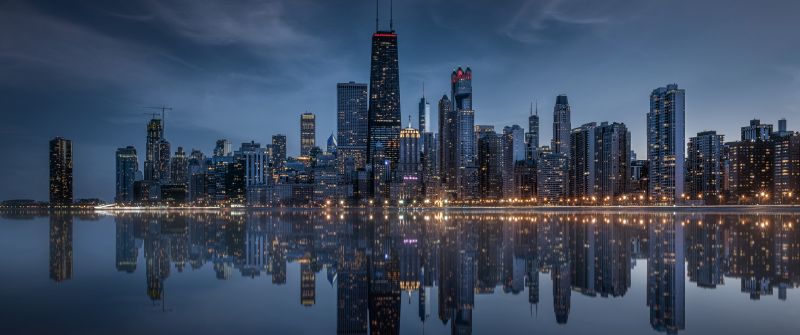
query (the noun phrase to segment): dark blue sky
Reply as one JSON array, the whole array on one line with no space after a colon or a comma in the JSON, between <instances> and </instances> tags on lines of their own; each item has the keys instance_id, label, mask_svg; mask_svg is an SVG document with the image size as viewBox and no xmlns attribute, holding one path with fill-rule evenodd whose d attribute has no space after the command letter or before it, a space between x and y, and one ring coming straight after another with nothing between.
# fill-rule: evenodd
<instances>
[{"instance_id":1,"label":"dark blue sky","mask_svg":"<svg viewBox=\"0 0 800 335\"><path fill-rule=\"evenodd\" d=\"M370 36L374 28L374 0L200 1L30 1L0 2L0 148L4 153L0 176L0 198L47 198L47 140L57 135L73 139L75 154L75 197L114 198L114 152L117 147L135 145L143 155L146 120L144 106L166 104L176 108L167 118L167 137L175 147L198 148L209 154L217 138L268 143L273 133L287 133L290 154L298 154L299 114L307 110L318 115L318 143L335 129L335 83L368 80ZM674 81L687 90L687 135L711 128L725 134L729 140L738 139L738 129L754 116L772 124L784 116L794 130L800 110L800 40L797 36L800 2L771 0L758 1L550 0L510 1L395 0L394 15L399 39L402 119L415 112L423 80L428 97L435 100L448 91L450 70L461 65L472 66L476 124L525 125L531 100L538 100L542 117L541 142L547 145L551 136L552 108L556 94L569 94L573 127L592 121L616 121L628 124L638 157L645 157L645 118L650 90Z\"/></svg>"}]
</instances>

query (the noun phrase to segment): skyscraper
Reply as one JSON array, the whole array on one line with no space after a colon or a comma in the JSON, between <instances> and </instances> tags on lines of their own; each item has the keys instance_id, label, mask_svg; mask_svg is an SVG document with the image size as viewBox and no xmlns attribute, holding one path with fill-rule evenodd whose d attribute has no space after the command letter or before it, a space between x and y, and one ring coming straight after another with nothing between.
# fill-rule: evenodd
<instances>
[{"instance_id":1,"label":"skyscraper","mask_svg":"<svg viewBox=\"0 0 800 335\"><path fill-rule=\"evenodd\" d=\"M592 122L583 125L572 130L570 136L570 144L569 179L568 185L570 190L569 195L573 197L593 196L595 193L596 172L595 163L596 148L595 135L596 123Z\"/></svg>"},{"instance_id":2,"label":"skyscraper","mask_svg":"<svg viewBox=\"0 0 800 335\"><path fill-rule=\"evenodd\" d=\"M784 135L776 137L774 141L774 196L776 201L783 203L789 202L800 194L800 134L788 132L784 129L783 131Z\"/></svg>"},{"instance_id":3,"label":"skyscraper","mask_svg":"<svg viewBox=\"0 0 800 335\"><path fill-rule=\"evenodd\" d=\"M499 136L493 130L482 132L478 137L478 169L479 191L481 198L494 199L499 199L503 197L504 185L502 166L504 151L503 142L503 137Z\"/></svg>"},{"instance_id":4,"label":"skyscraper","mask_svg":"<svg viewBox=\"0 0 800 335\"><path fill-rule=\"evenodd\" d=\"M144 179L148 181L158 181L162 178L160 174L161 168L160 160L162 158L160 153L164 136L164 132L162 120L154 118L149 121L147 127L146 152L144 166Z\"/></svg>"},{"instance_id":5,"label":"skyscraper","mask_svg":"<svg viewBox=\"0 0 800 335\"><path fill-rule=\"evenodd\" d=\"M538 106L537 104L535 111L532 105L531 108L530 115L528 119L528 124L529 126L528 131L525 135L525 140L527 145L526 154L526 158L529 160L535 160L537 157L536 151L538 150L539 146L539 125Z\"/></svg>"},{"instance_id":6,"label":"skyscraper","mask_svg":"<svg viewBox=\"0 0 800 335\"><path fill-rule=\"evenodd\" d=\"M273 152L272 150L273 158L273 163L275 168L282 168L286 163L287 158L286 141L286 135L282 134L277 134L272 136L272 140Z\"/></svg>"},{"instance_id":7,"label":"skyscraper","mask_svg":"<svg viewBox=\"0 0 800 335\"><path fill-rule=\"evenodd\" d=\"M688 180L687 187L688 196L693 199L699 198L708 201L716 201L718 196L722 194L723 186L723 169L724 135L718 134L714 131L704 131L689 139L687 151L688 156L687 167Z\"/></svg>"},{"instance_id":8,"label":"skyscraper","mask_svg":"<svg viewBox=\"0 0 800 335\"><path fill-rule=\"evenodd\" d=\"M50 205L56 207L71 206L73 202L73 170L72 141L61 137L57 137L49 142L49 170L50 168L49 181Z\"/></svg>"},{"instance_id":9,"label":"skyscraper","mask_svg":"<svg viewBox=\"0 0 800 335\"><path fill-rule=\"evenodd\" d=\"M525 137L525 133L523 128L518 125L513 125L504 127L503 132L510 140L511 149L513 160L513 162L521 161L526 159Z\"/></svg>"},{"instance_id":10,"label":"skyscraper","mask_svg":"<svg viewBox=\"0 0 800 335\"><path fill-rule=\"evenodd\" d=\"M672 84L653 90L650 97L650 111L647 115L647 153L649 164L649 193L659 201L674 202L679 201L684 193L685 126L685 90L679 89L677 84Z\"/></svg>"},{"instance_id":11,"label":"skyscraper","mask_svg":"<svg viewBox=\"0 0 800 335\"><path fill-rule=\"evenodd\" d=\"M438 103L439 119L439 160L440 164L439 169L441 176L440 180L444 187L446 193L451 194L457 189L457 180L456 178L458 169L456 159L457 127L456 128L457 116L453 109L452 101L444 94Z\"/></svg>"},{"instance_id":12,"label":"skyscraper","mask_svg":"<svg viewBox=\"0 0 800 335\"><path fill-rule=\"evenodd\" d=\"M171 165L170 169L171 177L171 183L184 185L188 185L189 178L188 163L188 159L185 152L182 147L178 147L178 148L171 160Z\"/></svg>"},{"instance_id":13,"label":"skyscraper","mask_svg":"<svg viewBox=\"0 0 800 335\"><path fill-rule=\"evenodd\" d=\"M459 199L471 199L476 197L478 188L477 169L477 152L476 139L474 129L474 110L462 109L457 112L457 118L456 122L457 132L456 148L457 184L458 195Z\"/></svg>"},{"instance_id":14,"label":"skyscraper","mask_svg":"<svg viewBox=\"0 0 800 335\"><path fill-rule=\"evenodd\" d=\"M571 116L571 112L567 97L566 95L559 95L556 100L553 117L553 137L551 145L552 152L560 153L568 157L569 155L570 148Z\"/></svg>"},{"instance_id":15,"label":"skyscraper","mask_svg":"<svg viewBox=\"0 0 800 335\"><path fill-rule=\"evenodd\" d=\"M138 159L136 150L132 145L124 148L118 148L116 154L116 191L115 202L120 203L131 203L133 200L133 186L136 179L136 175L138 171Z\"/></svg>"},{"instance_id":16,"label":"skyscraper","mask_svg":"<svg viewBox=\"0 0 800 335\"><path fill-rule=\"evenodd\" d=\"M420 100L419 104L418 119L418 126L420 133L430 132L430 105L427 100L424 94L424 88L423 90L423 95Z\"/></svg>"},{"instance_id":17,"label":"skyscraper","mask_svg":"<svg viewBox=\"0 0 800 335\"><path fill-rule=\"evenodd\" d=\"M628 191L630 170L630 134L624 123L610 123L604 122L595 129L594 149L595 151L595 194L602 196L616 197L622 195Z\"/></svg>"},{"instance_id":18,"label":"skyscraper","mask_svg":"<svg viewBox=\"0 0 800 335\"><path fill-rule=\"evenodd\" d=\"M300 121L300 132L301 156L310 156L311 150L315 145L316 134L315 115L312 113L302 113Z\"/></svg>"},{"instance_id":19,"label":"skyscraper","mask_svg":"<svg viewBox=\"0 0 800 335\"><path fill-rule=\"evenodd\" d=\"M472 71L468 66L465 71L460 67L451 73L451 90L452 108L455 118L455 132L454 143L456 154L455 159L456 179L453 183L459 199L470 199L477 196L478 186L478 181L476 161L477 149L474 127L474 111L472 107Z\"/></svg>"},{"instance_id":20,"label":"skyscraper","mask_svg":"<svg viewBox=\"0 0 800 335\"><path fill-rule=\"evenodd\" d=\"M526 158L526 149L524 137L524 129L517 125L503 127L502 144L503 149L501 165L503 184L503 196L507 198L519 197L519 190L514 187L515 179L514 170L517 162L523 162Z\"/></svg>"},{"instance_id":21,"label":"skyscraper","mask_svg":"<svg viewBox=\"0 0 800 335\"><path fill-rule=\"evenodd\" d=\"M356 169L362 169L366 163L366 156L368 140L368 101L367 84L350 82L337 84L337 153L339 158L341 171L344 160L353 159Z\"/></svg>"},{"instance_id":22,"label":"skyscraper","mask_svg":"<svg viewBox=\"0 0 800 335\"><path fill-rule=\"evenodd\" d=\"M394 167L399 160L399 135L401 127L400 97L397 35L390 24L390 30L379 30L378 23L376 18L376 31L372 37L370 80L368 130L368 144L367 155L369 160L374 164L379 164L372 157L375 153L375 146L380 142L384 148L385 154Z\"/></svg>"},{"instance_id":23,"label":"skyscraper","mask_svg":"<svg viewBox=\"0 0 800 335\"><path fill-rule=\"evenodd\" d=\"M419 147L420 139L420 135L419 131L411 126L409 121L409 127L402 130L400 134L400 158L397 171L397 177L399 182L403 184L401 198L414 198L420 196L421 187L420 168L420 151Z\"/></svg>"},{"instance_id":24,"label":"skyscraper","mask_svg":"<svg viewBox=\"0 0 800 335\"><path fill-rule=\"evenodd\" d=\"M536 166L537 168L537 195L547 201L556 201L560 198L565 197L568 193L568 178L569 162L566 155L556 152L552 152L548 147L543 147L539 154Z\"/></svg>"},{"instance_id":25,"label":"skyscraper","mask_svg":"<svg viewBox=\"0 0 800 335\"><path fill-rule=\"evenodd\" d=\"M472 71L468 66L465 71L460 67L452 72L451 77L451 97L454 111L465 110L472 110Z\"/></svg>"}]
</instances>

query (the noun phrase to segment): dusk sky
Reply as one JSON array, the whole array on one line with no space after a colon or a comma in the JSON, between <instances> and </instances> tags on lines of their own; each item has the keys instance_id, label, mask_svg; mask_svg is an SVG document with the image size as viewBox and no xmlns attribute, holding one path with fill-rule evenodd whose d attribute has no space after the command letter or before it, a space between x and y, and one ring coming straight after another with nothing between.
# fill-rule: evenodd
<instances>
[{"instance_id":1,"label":"dusk sky","mask_svg":"<svg viewBox=\"0 0 800 335\"><path fill-rule=\"evenodd\" d=\"M175 109L166 119L166 137L174 147L195 148L210 154L217 138L229 138L236 148L242 141L270 142L271 134L286 133L290 156L299 154L299 114L305 111L317 114L317 140L320 145L336 128L336 82L368 82L371 34L375 28L375 2L371 0L201 1L12 1L0 1L0 149L4 153L0 173L0 199L19 198L48 199L48 140L58 135L73 139L75 198L114 199L115 148L135 144L143 163L147 106L168 105ZM800 44L798 29L799 1L772 0L656 1L649 0L579 1L567 0L495 1L395 0L394 27L399 35L402 123L416 113L423 82L435 116L435 102L449 90L449 74L458 65L473 68L474 104L477 124L526 126L530 103L538 100L541 119L541 145L550 144L553 103L557 94L568 94L572 109L572 127L594 121L625 122L632 134L633 147L640 159L646 157L645 123L651 90L673 82L686 89L687 138L702 130L718 130L729 140L739 139L739 128L754 117L770 124L787 117L790 129L797 130L800 119ZM382 6L382 27L388 27L388 0Z\"/></svg>"}]
</instances>

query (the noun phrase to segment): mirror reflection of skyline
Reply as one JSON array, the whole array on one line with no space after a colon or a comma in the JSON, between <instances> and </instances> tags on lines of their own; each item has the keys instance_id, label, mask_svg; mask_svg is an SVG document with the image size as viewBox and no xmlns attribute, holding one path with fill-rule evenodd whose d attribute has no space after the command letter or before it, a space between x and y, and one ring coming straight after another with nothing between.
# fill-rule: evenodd
<instances>
[{"instance_id":1,"label":"mirror reflection of skyline","mask_svg":"<svg viewBox=\"0 0 800 335\"><path fill-rule=\"evenodd\" d=\"M286 285L288 264L299 263L300 294L296 303L316 308L317 275L326 279L336 290L336 326L338 334L398 334L401 313L414 313L422 324L436 320L448 325L454 334L471 334L477 296L495 294L526 295L532 313L543 313L547 307L539 305L541 295L552 294L552 313L557 324L571 323L570 310L575 294L594 299L612 299L624 297L631 286L632 270L646 261L646 304L652 329L674 334L686 328L686 280L698 287L712 289L724 285L740 285L740 292L753 301L776 294L779 300L787 300L787 290L800 286L800 233L796 228L799 215L682 214L664 213L630 214L508 214L357 212L289 211L285 212L173 213L119 213L114 216L116 228L116 270L125 273L146 272L146 282L143 291L152 302L163 302L170 277L211 265L217 279L268 277L273 285ZM50 215L50 278L58 283L72 279L73 216L69 214ZM540 292L540 281L550 278L553 292ZM417 307L402 306L416 296Z\"/></svg>"}]
</instances>

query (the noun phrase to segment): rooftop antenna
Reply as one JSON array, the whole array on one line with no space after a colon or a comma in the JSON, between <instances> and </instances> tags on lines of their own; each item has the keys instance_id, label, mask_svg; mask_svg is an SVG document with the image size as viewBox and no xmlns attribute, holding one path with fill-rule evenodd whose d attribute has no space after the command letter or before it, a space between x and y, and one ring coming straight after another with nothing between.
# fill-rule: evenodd
<instances>
[{"instance_id":1,"label":"rooftop antenna","mask_svg":"<svg viewBox=\"0 0 800 335\"><path fill-rule=\"evenodd\" d=\"M535 111L535 115L538 116L538 100L536 100L536 104L535 107L536 105Z\"/></svg>"},{"instance_id":2,"label":"rooftop antenna","mask_svg":"<svg viewBox=\"0 0 800 335\"><path fill-rule=\"evenodd\" d=\"M423 80L422 85L422 96L424 100L425 97L425 84Z\"/></svg>"},{"instance_id":3,"label":"rooftop antenna","mask_svg":"<svg viewBox=\"0 0 800 335\"><path fill-rule=\"evenodd\" d=\"M390 0L390 31L394 32L393 25L393 0Z\"/></svg>"},{"instance_id":4,"label":"rooftop antenna","mask_svg":"<svg viewBox=\"0 0 800 335\"><path fill-rule=\"evenodd\" d=\"M375 18L376 24L376 31L379 31L379 0L376 0L376 20Z\"/></svg>"}]
</instances>

